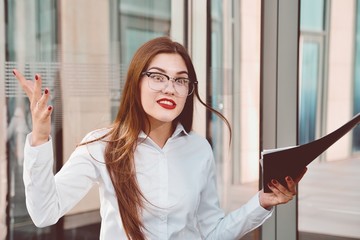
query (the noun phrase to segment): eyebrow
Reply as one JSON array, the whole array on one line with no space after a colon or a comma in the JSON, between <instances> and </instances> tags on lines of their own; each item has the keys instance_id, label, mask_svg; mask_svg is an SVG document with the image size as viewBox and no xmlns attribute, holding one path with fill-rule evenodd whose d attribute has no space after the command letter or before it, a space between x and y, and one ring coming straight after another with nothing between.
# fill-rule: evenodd
<instances>
[{"instance_id":1,"label":"eyebrow","mask_svg":"<svg viewBox=\"0 0 360 240\"><path fill-rule=\"evenodd\" d=\"M159 67L152 67L147 70L149 71L154 69L159 71L163 73L165 73L167 72L163 69ZM187 71L180 71L175 74L185 74L189 75Z\"/></svg>"}]
</instances>

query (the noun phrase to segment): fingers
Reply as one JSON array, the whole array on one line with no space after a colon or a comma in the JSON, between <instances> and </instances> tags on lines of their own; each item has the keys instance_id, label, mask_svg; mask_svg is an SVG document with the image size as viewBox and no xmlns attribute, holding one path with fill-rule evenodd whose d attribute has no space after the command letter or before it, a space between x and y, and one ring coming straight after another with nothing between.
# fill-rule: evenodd
<instances>
[{"instance_id":1,"label":"fingers","mask_svg":"<svg viewBox=\"0 0 360 240\"><path fill-rule=\"evenodd\" d=\"M17 69L13 69L13 73L16 78L20 84L22 88L27 95L30 101L30 106L32 110L33 111L39 113L39 117L45 118L51 115L53 108L52 106L48 106L49 96L50 96L49 91L49 89L45 89L43 95L42 92L42 79L40 75L36 74L33 81L27 80Z\"/></svg>"},{"instance_id":2,"label":"fingers","mask_svg":"<svg viewBox=\"0 0 360 240\"><path fill-rule=\"evenodd\" d=\"M42 80L40 75L38 74L35 75L34 80L27 80L17 69L13 69L13 73L19 82L22 88L27 95L30 101L30 105L32 121L32 141L31 145L36 146L48 141L48 138L51 132L51 115L53 110L52 106L48 105L50 94L48 87L42 93Z\"/></svg>"},{"instance_id":3,"label":"fingers","mask_svg":"<svg viewBox=\"0 0 360 240\"><path fill-rule=\"evenodd\" d=\"M274 179L268 184L269 189L273 192L269 193L263 193L262 191L260 202L261 206L267 206L265 207L274 206L286 203L292 200L293 198L297 193L296 185L302 178L308 169L305 167L303 171L295 180L288 176L285 179L287 187L284 186Z\"/></svg>"},{"instance_id":4,"label":"fingers","mask_svg":"<svg viewBox=\"0 0 360 240\"><path fill-rule=\"evenodd\" d=\"M53 110L53 107L51 106L46 106L46 108L38 109L41 111L39 115L40 115L40 119L45 120L49 119Z\"/></svg>"},{"instance_id":5,"label":"fingers","mask_svg":"<svg viewBox=\"0 0 360 240\"><path fill-rule=\"evenodd\" d=\"M296 195L297 191L296 193L296 184L290 176L288 176L285 178L287 185L288 189L291 193L292 195Z\"/></svg>"},{"instance_id":6,"label":"fingers","mask_svg":"<svg viewBox=\"0 0 360 240\"><path fill-rule=\"evenodd\" d=\"M35 75L34 85L34 89L32 97L30 100L32 105L37 104L39 104L41 97L42 99L41 92L41 85L42 83L41 76L38 74ZM46 95L48 94L43 94ZM34 107L33 105L32 107Z\"/></svg>"},{"instance_id":7,"label":"fingers","mask_svg":"<svg viewBox=\"0 0 360 240\"><path fill-rule=\"evenodd\" d=\"M44 92L40 98L34 105L32 112L33 128L32 141L31 145L36 146L48 141L48 136L50 135L51 131L51 116L53 109L53 107L48 105L48 102L50 93L48 89L45 89Z\"/></svg>"},{"instance_id":8,"label":"fingers","mask_svg":"<svg viewBox=\"0 0 360 240\"><path fill-rule=\"evenodd\" d=\"M30 101L30 103L31 109L35 109L34 108L39 106L39 103L41 106L45 106L48 100L48 94L49 90L45 88L44 95L42 95L42 79L40 75L36 74L33 81L29 80L26 79L17 69L13 69L13 73L16 78L20 84L20 85L28 97Z\"/></svg>"},{"instance_id":9,"label":"fingers","mask_svg":"<svg viewBox=\"0 0 360 240\"><path fill-rule=\"evenodd\" d=\"M33 91L33 83L30 81L26 80L26 79L17 69L13 69L13 73L16 78L20 84L20 85L30 100L32 99Z\"/></svg>"},{"instance_id":10,"label":"fingers","mask_svg":"<svg viewBox=\"0 0 360 240\"><path fill-rule=\"evenodd\" d=\"M274 205L286 203L292 200L294 196L295 194L296 196L296 186L294 182L293 182L291 178L287 177L286 180L288 185L288 189L277 181L273 179L269 185L268 185L270 189L274 195L275 200L276 198L276 204Z\"/></svg>"},{"instance_id":11,"label":"fingers","mask_svg":"<svg viewBox=\"0 0 360 240\"><path fill-rule=\"evenodd\" d=\"M276 180L274 178L269 185L270 189L274 191L274 189L276 193L280 193L288 197L291 197L292 198L294 194L293 192L285 187Z\"/></svg>"},{"instance_id":12,"label":"fingers","mask_svg":"<svg viewBox=\"0 0 360 240\"><path fill-rule=\"evenodd\" d=\"M44 91L43 95L40 98L36 103L36 107L39 109L42 109L47 108L47 105L49 97L50 93L49 95L49 90L46 88ZM41 96L41 93L40 94Z\"/></svg>"},{"instance_id":13,"label":"fingers","mask_svg":"<svg viewBox=\"0 0 360 240\"><path fill-rule=\"evenodd\" d=\"M49 89L46 88L38 101L36 102L33 110L34 114L38 115L40 119L44 119L49 118L53 110L53 108L50 104L49 106L48 103L50 95Z\"/></svg>"},{"instance_id":14,"label":"fingers","mask_svg":"<svg viewBox=\"0 0 360 240\"><path fill-rule=\"evenodd\" d=\"M20 73L17 69L13 69L13 73L16 78L20 84L20 85L28 97L31 103L32 107L36 104L36 103L41 97L41 92L42 80L40 75L38 74L35 75L35 80L33 81L28 80L23 76L21 72Z\"/></svg>"}]
</instances>

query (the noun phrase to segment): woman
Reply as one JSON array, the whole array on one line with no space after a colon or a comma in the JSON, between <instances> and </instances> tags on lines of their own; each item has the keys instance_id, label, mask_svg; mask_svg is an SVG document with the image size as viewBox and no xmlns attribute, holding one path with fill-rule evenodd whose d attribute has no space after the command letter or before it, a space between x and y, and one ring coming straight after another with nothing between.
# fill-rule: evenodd
<instances>
[{"instance_id":1,"label":"woman","mask_svg":"<svg viewBox=\"0 0 360 240\"><path fill-rule=\"evenodd\" d=\"M50 93L47 89L41 94L41 77L37 74L34 81L27 81L17 69L13 72L30 100L34 130L27 137L25 149L24 179L28 211L35 224L40 227L47 226L55 223L81 199L94 184L98 184L101 204L100 211L102 219L100 239L237 239L263 223L271 214L273 206L290 201L296 193L295 189L296 181L288 177L286 187L273 180L270 186L272 193L259 192L247 204L225 216L219 205L216 188L215 167L211 148L207 141L192 131L194 94L203 105L211 110L199 97L195 71L190 58L184 47L166 37L162 37L150 41L141 46L135 54L130 64L118 114L111 127L90 132L80 144L60 171L54 177L52 173L52 141L50 137L50 119L53 108L47 105Z\"/></svg>"}]
</instances>

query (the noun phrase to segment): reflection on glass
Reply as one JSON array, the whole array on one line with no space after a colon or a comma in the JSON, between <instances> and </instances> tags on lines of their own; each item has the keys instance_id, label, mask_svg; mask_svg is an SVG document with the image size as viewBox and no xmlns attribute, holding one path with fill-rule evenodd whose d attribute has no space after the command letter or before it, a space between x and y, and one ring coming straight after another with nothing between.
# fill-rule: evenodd
<instances>
[{"instance_id":1,"label":"reflection on glass","mask_svg":"<svg viewBox=\"0 0 360 240\"><path fill-rule=\"evenodd\" d=\"M299 142L304 143L316 139L329 133L348 121L359 111L359 71L357 66L359 62L358 45L358 38L353 30L358 28L359 15L356 10L356 1L312 1L301 1L301 37L300 54L300 86L299 93L300 97L299 124ZM357 171L360 167L360 158L353 153L356 148L359 132L354 129L353 134L349 133L345 135L318 158L322 161L315 161L309 165L308 171L299 184L299 197L298 210L299 240L314 239L332 239L336 240L349 239L360 239L360 208L359 204L360 200L360 188L357 183L360 179Z\"/></svg>"},{"instance_id":2,"label":"reflection on glass","mask_svg":"<svg viewBox=\"0 0 360 240\"><path fill-rule=\"evenodd\" d=\"M95 2L90 8L87 2L75 1L64 1L61 5L55 0L46 0L42 1L34 0L7 0L5 5L6 19L6 54L5 79L7 138L6 153L9 169L8 240L36 239L68 240L75 239L99 239L99 223L83 226L81 217L76 221L75 228L69 227L65 221L61 221L52 227L38 228L33 224L26 210L23 180L22 181L23 151L26 134L31 131L31 121L29 103L20 89L12 73L13 67L21 70L27 79L33 79L36 72L42 75L43 85L49 88L52 98L50 104L54 106L52 133L56 162L62 164L63 160L63 146L62 135L72 136L76 134L69 131L70 127L65 128L68 132L63 132L62 113L62 107L70 104L78 109L77 113L70 115L75 122L88 116L89 110L80 106L80 102L86 102L89 87L94 95L103 93L101 89L91 88L94 78L84 78L100 72L106 77L108 73L111 80L110 88L106 90L106 96L112 96L112 109L103 110L109 112L116 112L119 105L120 94L126 73L126 67L135 50L144 42L152 38L169 34L171 21L171 2L167 0L136 1L132 0L112 0L107 3L99 3L99 9L107 14L100 15L102 19L109 19L110 24L106 20L102 22L104 29L111 28L110 35L96 39L101 45L98 49L89 49L88 42L82 45L74 40L76 33L83 36L99 31L91 25L91 19L82 20L88 17L97 6ZM75 92L76 102L61 98L62 94L61 89L66 85L67 95ZM102 59L111 59L110 65L90 63L92 57ZM59 79L67 74L77 77L85 82L77 82L66 79ZM74 15L73 10L82 4L87 5ZM79 32L75 33L68 29L74 29L65 24L76 25ZM107 56L102 56L99 52L105 48ZM66 61L59 56L71 57ZM59 47L59 42L69 45ZM77 86L76 91L70 88L69 86ZM70 51L59 52L65 48ZM103 118L102 114L98 114L99 119ZM105 11L103 6L110 6ZM84 74L85 69L92 69ZM74 137L81 139L83 135ZM82 23L85 28L79 27ZM102 39L111 39L109 42ZM92 17L99 19L98 15ZM72 123L66 122L67 126Z\"/></svg>"},{"instance_id":3,"label":"reflection on glass","mask_svg":"<svg viewBox=\"0 0 360 240\"><path fill-rule=\"evenodd\" d=\"M207 115L207 136L213 148L217 172L218 188L221 204L225 211L230 211L238 208L245 203L258 191L259 135L259 92L260 78L259 73L260 51L260 35L261 1L249 0L245 1L231 0L210 0L211 26L210 39L210 66L207 82L207 100L213 108L219 111L231 122L232 132L231 147L229 143L229 133L223 122L214 114ZM258 228L247 235L242 239L259 239Z\"/></svg>"},{"instance_id":4,"label":"reflection on glass","mask_svg":"<svg viewBox=\"0 0 360 240\"><path fill-rule=\"evenodd\" d=\"M358 2L356 10L356 16L355 47L355 57L354 76L354 115L360 112L360 5ZM353 151L359 152L360 150L360 127L356 127L358 128L354 129L353 136Z\"/></svg>"},{"instance_id":5,"label":"reflection on glass","mask_svg":"<svg viewBox=\"0 0 360 240\"><path fill-rule=\"evenodd\" d=\"M147 1L137 0L117 0L112 2L113 8L117 9L111 13L110 19L113 31L110 33L112 36L111 46L116 46L110 54L112 54L112 59L115 59L113 63L117 66L119 66L117 70L119 73L117 83L112 90L111 107L112 118L116 117L120 99L120 93L122 89L126 75L127 67L135 51L145 42L153 38L161 36L169 36L171 24L171 1L165 0L151 0Z\"/></svg>"},{"instance_id":6,"label":"reflection on glass","mask_svg":"<svg viewBox=\"0 0 360 240\"><path fill-rule=\"evenodd\" d=\"M56 229L53 227L39 229L34 226L26 210L24 186L22 178L24 157L23 152L26 135L31 131L31 118L28 100L21 94L17 85L11 84L15 80L11 75L12 68L21 68L28 79L32 79L36 71L46 74L46 66L39 67L42 64L35 64L35 62L49 63L55 61L57 50L56 7L55 0L48 0L40 2L32 0L26 1L7 1L6 28L6 77L5 84L7 112L7 141L6 150L9 169L8 182L9 197L8 220L8 239L36 239L43 234L56 240L57 238ZM25 62L32 62L32 64L25 64ZM21 66L17 65L21 61ZM47 82L52 86L52 82ZM57 129L54 125L52 129Z\"/></svg>"},{"instance_id":7,"label":"reflection on glass","mask_svg":"<svg viewBox=\"0 0 360 240\"><path fill-rule=\"evenodd\" d=\"M212 107L222 113L223 113L223 86L224 82L223 51L223 30L222 26L223 22L222 9L222 1L212 0L211 3L212 26L211 37L211 57L210 80L208 91L209 96L208 99ZM209 123L208 135L211 142L216 163L218 185L221 192L223 185L223 167L224 156L222 151L224 142L223 131L223 123L219 117L214 114L210 114L208 121Z\"/></svg>"},{"instance_id":8,"label":"reflection on glass","mask_svg":"<svg viewBox=\"0 0 360 240\"><path fill-rule=\"evenodd\" d=\"M324 0L301 0L300 15L301 15L300 20L300 22L302 30L312 31L316 31L318 32L324 30L325 25L325 21L324 15L325 11L325 4Z\"/></svg>"},{"instance_id":9,"label":"reflection on glass","mask_svg":"<svg viewBox=\"0 0 360 240\"><path fill-rule=\"evenodd\" d=\"M319 66L319 44L315 42L309 42L311 41L303 43L302 58L302 68L300 84L300 127L301 131L299 132L300 144L303 144L315 140L315 134L317 107L318 86Z\"/></svg>"}]
</instances>

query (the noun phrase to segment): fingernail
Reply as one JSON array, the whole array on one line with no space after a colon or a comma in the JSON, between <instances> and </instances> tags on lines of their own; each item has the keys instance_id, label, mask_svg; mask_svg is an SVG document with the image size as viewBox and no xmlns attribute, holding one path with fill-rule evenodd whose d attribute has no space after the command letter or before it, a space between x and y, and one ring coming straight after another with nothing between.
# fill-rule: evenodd
<instances>
[{"instance_id":1,"label":"fingernail","mask_svg":"<svg viewBox=\"0 0 360 240\"><path fill-rule=\"evenodd\" d=\"M37 80L39 79L39 78L37 74L35 76L36 81Z\"/></svg>"},{"instance_id":2,"label":"fingernail","mask_svg":"<svg viewBox=\"0 0 360 240\"><path fill-rule=\"evenodd\" d=\"M50 112L52 110L52 106L49 106L48 109Z\"/></svg>"},{"instance_id":3,"label":"fingernail","mask_svg":"<svg viewBox=\"0 0 360 240\"><path fill-rule=\"evenodd\" d=\"M14 69L12 72L14 73L12 74L16 76L16 73Z\"/></svg>"},{"instance_id":4,"label":"fingernail","mask_svg":"<svg viewBox=\"0 0 360 240\"><path fill-rule=\"evenodd\" d=\"M277 180L273 179L272 181L271 179L271 183L275 185L278 184Z\"/></svg>"},{"instance_id":5,"label":"fingernail","mask_svg":"<svg viewBox=\"0 0 360 240\"><path fill-rule=\"evenodd\" d=\"M45 94L48 94L48 89L45 89Z\"/></svg>"},{"instance_id":6,"label":"fingernail","mask_svg":"<svg viewBox=\"0 0 360 240\"><path fill-rule=\"evenodd\" d=\"M289 176L287 176L286 179L287 181L291 181L293 179Z\"/></svg>"}]
</instances>

